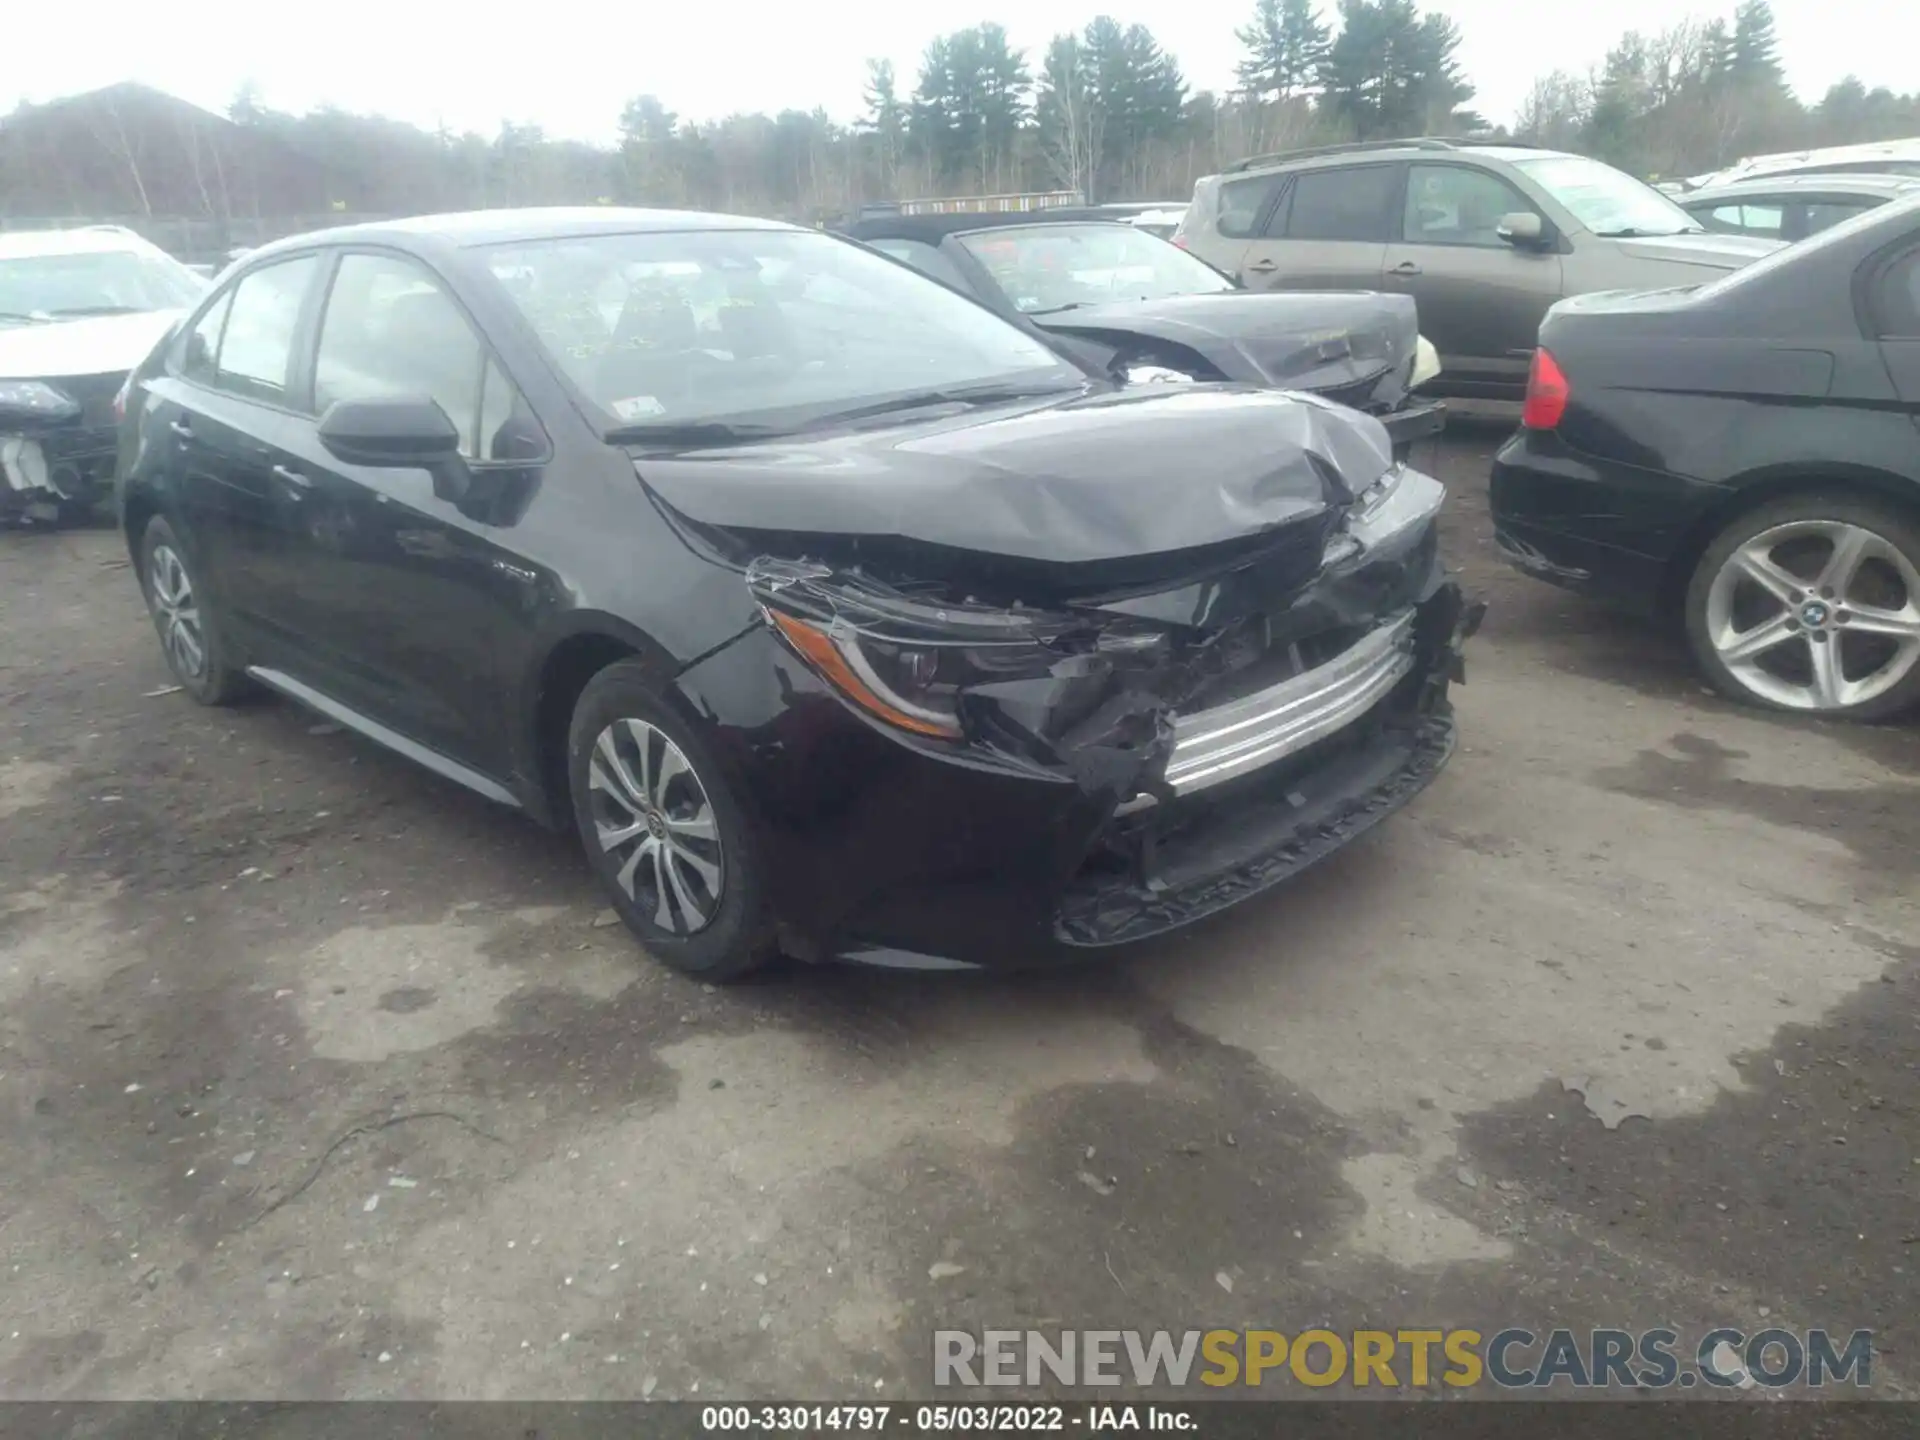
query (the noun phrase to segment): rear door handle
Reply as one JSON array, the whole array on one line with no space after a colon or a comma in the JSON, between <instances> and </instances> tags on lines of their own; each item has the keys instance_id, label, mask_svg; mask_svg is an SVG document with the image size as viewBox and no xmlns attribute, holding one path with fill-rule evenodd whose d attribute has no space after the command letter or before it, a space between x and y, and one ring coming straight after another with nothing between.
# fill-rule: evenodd
<instances>
[{"instance_id":1,"label":"rear door handle","mask_svg":"<svg viewBox=\"0 0 1920 1440\"><path fill-rule=\"evenodd\" d=\"M1245 268L1258 273L1271 273L1279 268L1275 261L1268 259L1253 263Z\"/></svg>"},{"instance_id":2,"label":"rear door handle","mask_svg":"<svg viewBox=\"0 0 1920 1440\"><path fill-rule=\"evenodd\" d=\"M1405 261L1390 268L1387 273L1400 276L1416 276L1423 273L1420 265L1411 261Z\"/></svg>"},{"instance_id":3,"label":"rear door handle","mask_svg":"<svg viewBox=\"0 0 1920 1440\"><path fill-rule=\"evenodd\" d=\"M300 472L284 465L276 464L271 467L271 473L278 479L298 490L303 492L311 489L313 484L312 480Z\"/></svg>"},{"instance_id":4,"label":"rear door handle","mask_svg":"<svg viewBox=\"0 0 1920 1440\"><path fill-rule=\"evenodd\" d=\"M191 426L182 420L171 420L168 428L177 436L183 438L191 438L193 433Z\"/></svg>"}]
</instances>

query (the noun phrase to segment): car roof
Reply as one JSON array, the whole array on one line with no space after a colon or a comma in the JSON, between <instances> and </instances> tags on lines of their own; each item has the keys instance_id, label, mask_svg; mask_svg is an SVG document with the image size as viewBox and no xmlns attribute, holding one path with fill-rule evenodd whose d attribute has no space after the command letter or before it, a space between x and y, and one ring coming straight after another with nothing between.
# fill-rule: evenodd
<instances>
[{"instance_id":1,"label":"car roof","mask_svg":"<svg viewBox=\"0 0 1920 1440\"><path fill-rule=\"evenodd\" d=\"M1411 137L1398 139L1340 143L1245 158L1226 168L1219 178L1226 179L1286 170L1378 161L1396 161L1415 156L1447 156L1457 159L1483 158L1506 164L1545 158L1577 158L1566 152L1531 146L1521 142L1482 140L1460 137Z\"/></svg>"},{"instance_id":2,"label":"car roof","mask_svg":"<svg viewBox=\"0 0 1920 1440\"><path fill-rule=\"evenodd\" d=\"M59 230L33 231L0 231L0 259L85 253L154 253L157 248L135 232L120 226L98 225Z\"/></svg>"},{"instance_id":3,"label":"car roof","mask_svg":"<svg viewBox=\"0 0 1920 1440\"><path fill-rule=\"evenodd\" d=\"M971 212L876 216L854 221L839 232L859 240L889 238L921 240L937 245L946 235L1018 227L1023 228L1048 225L1100 226L1137 233L1137 229L1112 213L1093 209L1054 207L1041 210L1018 212Z\"/></svg>"},{"instance_id":4,"label":"car roof","mask_svg":"<svg viewBox=\"0 0 1920 1440\"><path fill-rule=\"evenodd\" d=\"M708 212L595 206L591 207L532 207L439 214L369 222L305 233L274 242L247 253L248 260L283 250L360 241L437 242L457 248L601 234L660 233L717 230L802 230L784 222Z\"/></svg>"},{"instance_id":5,"label":"car roof","mask_svg":"<svg viewBox=\"0 0 1920 1440\"><path fill-rule=\"evenodd\" d=\"M1702 187L1678 197L1683 205L1692 206L1701 202L1763 194L1790 194L1798 192L1827 192L1848 193L1894 199L1920 190L1920 176L1838 173L1796 173L1757 177Z\"/></svg>"}]
</instances>

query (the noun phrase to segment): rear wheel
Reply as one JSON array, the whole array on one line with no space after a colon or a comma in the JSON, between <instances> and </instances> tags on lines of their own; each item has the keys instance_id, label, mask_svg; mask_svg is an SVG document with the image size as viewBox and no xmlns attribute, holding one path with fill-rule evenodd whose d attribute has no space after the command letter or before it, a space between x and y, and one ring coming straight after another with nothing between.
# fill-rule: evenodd
<instances>
[{"instance_id":1,"label":"rear wheel","mask_svg":"<svg viewBox=\"0 0 1920 1440\"><path fill-rule=\"evenodd\" d=\"M216 706L232 703L252 688L243 673L229 661L209 599L200 586L179 539L166 520L157 517L149 523L141 538L141 577L144 595L169 667L181 687L199 703Z\"/></svg>"},{"instance_id":2,"label":"rear wheel","mask_svg":"<svg viewBox=\"0 0 1920 1440\"><path fill-rule=\"evenodd\" d=\"M1686 597L1686 628L1696 658L1717 687L1730 696L1784 710L1866 721L1886 719L1920 703L1920 523L1888 504L1862 497L1807 494L1788 497L1737 518L1712 542L1696 568Z\"/></svg>"},{"instance_id":3,"label":"rear wheel","mask_svg":"<svg viewBox=\"0 0 1920 1440\"><path fill-rule=\"evenodd\" d=\"M727 981L743 977L773 959L776 949L759 856L743 811L716 756L698 733L655 694L645 669L636 662L617 662L589 681L577 702L569 736L568 775L576 821L590 861L619 915L653 955L675 968L708 980Z\"/></svg>"}]
</instances>

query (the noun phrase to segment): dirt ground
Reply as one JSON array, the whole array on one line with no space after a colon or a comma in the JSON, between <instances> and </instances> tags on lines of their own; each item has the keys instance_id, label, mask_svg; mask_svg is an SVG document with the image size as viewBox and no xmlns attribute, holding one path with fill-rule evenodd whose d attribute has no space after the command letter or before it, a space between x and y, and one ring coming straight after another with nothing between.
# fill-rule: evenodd
<instances>
[{"instance_id":1,"label":"dirt ground","mask_svg":"<svg viewBox=\"0 0 1920 1440\"><path fill-rule=\"evenodd\" d=\"M1505 570L1493 555L1483 493L1493 429L1448 438L1430 462L1451 483L1450 555L1492 609L1458 696L1464 746L1445 776L1406 812L1287 888L1118 964L1038 980L797 968L741 990L715 991L664 972L611 927L570 845L281 702L209 713L173 693L114 533L0 534L0 1270L0 1392L9 1397L904 1397L928 1392L934 1327L1534 1326L1873 1328L1878 1394L1920 1386L1920 727L1847 728L1780 720L1713 699L1663 637Z\"/></svg>"}]
</instances>

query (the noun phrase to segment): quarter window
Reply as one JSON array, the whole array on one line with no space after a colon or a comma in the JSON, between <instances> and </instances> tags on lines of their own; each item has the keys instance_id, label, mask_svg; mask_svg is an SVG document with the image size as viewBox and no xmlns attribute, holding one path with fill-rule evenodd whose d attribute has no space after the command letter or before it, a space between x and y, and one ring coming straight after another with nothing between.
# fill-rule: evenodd
<instances>
[{"instance_id":1,"label":"quarter window","mask_svg":"<svg viewBox=\"0 0 1920 1440\"><path fill-rule=\"evenodd\" d=\"M1519 192L1497 176L1484 171L1457 166L1415 165L1410 167L1403 221L1403 237L1407 243L1505 248L1497 230L1503 215L1519 212L1536 213Z\"/></svg>"},{"instance_id":2,"label":"quarter window","mask_svg":"<svg viewBox=\"0 0 1920 1440\"><path fill-rule=\"evenodd\" d=\"M350 253L342 257L329 294L315 361L315 409L321 413L338 401L392 398L429 398L439 405L461 435L460 453L471 461L533 459L542 447L535 422L515 388L488 353L462 311L426 270L411 261L384 255Z\"/></svg>"},{"instance_id":3,"label":"quarter window","mask_svg":"<svg viewBox=\"0 0 1920 1440\"><path fill-rule=\"evenodd\" d=\"M1784 209L1780 204L1749 203L1724 204L1713 208L1703 219L1708 228L1717 232L1747 235L1765 238L1781 238L1785 229Z\"/></svg>"},{"instance_id":4,"label":"quarter window","mask_svg":"<svg viewBox=\"0 0 1920 1440\"><path fill-rule=\"evenodd\" d=\"M228 304L210 382L218 388L275 404L287 404L290 367L302 306L318 260L310 255L266 266L241 277Z\"/></svg>"},{"instance_id":5,"label":"quarter window","mask_svg":"<svg viewBox=\"0 0 1920 1440\"><path fill-rule=\"evenodd\" d=\"M1287 238L1311 240L1385 241L1387 208L1395 186L1395 167L1391 165L1305 171L1297 175L1294 181L1286 232Z\"/></svg>"},{"instance_id":6,"label":"quarter window","mask_svg":"<svg viewBox=\"0 0 1920 1440\"><path fill-rule=\"evenodd\" d=\"M175 355L177 368L181 376L209 386L215 382L216 366L223 331L234 293L230 288L209 308L195 325L181 338Z\"/></svg>"},{"instance_id":7,"label":"quarter window","mask_svg":"<svg viewBox=\"0 0 1920 1440\"><path fill-rule=\"evenodd\" d=\"M1223 183L1220 190L1220 208L1216 226L1218 233L1227 238L1250 238L1256 234L1260 218L1284 177L1276 174Z\"/></svg>"}]
</instances>

